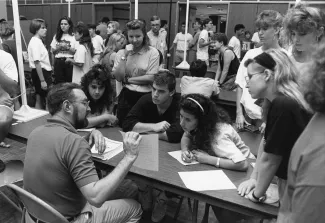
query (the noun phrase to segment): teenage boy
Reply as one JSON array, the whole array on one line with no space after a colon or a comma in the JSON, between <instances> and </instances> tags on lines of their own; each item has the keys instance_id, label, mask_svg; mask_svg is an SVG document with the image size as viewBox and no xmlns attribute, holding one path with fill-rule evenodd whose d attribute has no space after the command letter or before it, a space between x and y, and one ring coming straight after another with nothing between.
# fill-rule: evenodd
<instances>
[{"instance_id":1,"label":"teenage boy","mask_svg":"<svg viewBox=\"0 0 325 223\"><path fill-rule=\"evenodd\" d=\"M123 123L123 131L132 131L141 133L148 132L154 132L159 134L159 139L175 143L180 142L183 132L183 131L180 125L179 114L179 102L180 98L179 94L175 94L176 80L174 74L167 72L162 72L155 75L151 93L145 95L136 103L128 114Z\"/></svg>"},{"instance_id":2,"label":"teenage boy","mask_svg":"<svg viewBox=\"0 0 325 223\"><path fill-rule=\"evenodd\" d=\"M242 24L236 24L234 30L235 34L230 40L228 44L228 47L232 50L233 50L239 60L241 57L241 46L239 38L244 34L245 26Z\"/></svg>"}]
</instances>

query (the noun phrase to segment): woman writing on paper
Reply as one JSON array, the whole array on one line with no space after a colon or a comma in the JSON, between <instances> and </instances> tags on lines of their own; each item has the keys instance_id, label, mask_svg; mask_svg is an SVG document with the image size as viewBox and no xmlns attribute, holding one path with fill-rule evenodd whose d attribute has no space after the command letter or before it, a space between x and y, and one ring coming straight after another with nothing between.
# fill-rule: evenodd
<instances>
[{"instance_id":1,"label":"woman writing on paper","mask_svg":"<svg viewBox=\"0 0 325 223\"><path fill-rule=\"evenodd\" d=\"M96 126L103 127L106 125L113 125L117 124L117 118L112 113L112 88L110 82L110 77L109 72L103 65L97 64L92 67L81 79L81 84L82 88L86 95L89 100L89 106L91 110L90 114L88 114L87 118L89 123L87 127L94 127Z\"/></svg>"},{"instance_id":2,"label":"woman writing on paper","mask_svg":"<svg viewBox=\"0 0 325 223\"><path fill-rule=\"evenodd\" d=\"M197 94L187 94L181 99L180 106L180 123L184 131L184 133L181 141L182 157L183 161L188 162L195 160L199 162L216 166L219 168L231 169L241 171L246 171L248 167L247 157L251 155L249 147L245 145L238 134L230 123L230 118L226 112L222 109L217 107L213 101L203 95Z\"/></svg>"}]
</instances>

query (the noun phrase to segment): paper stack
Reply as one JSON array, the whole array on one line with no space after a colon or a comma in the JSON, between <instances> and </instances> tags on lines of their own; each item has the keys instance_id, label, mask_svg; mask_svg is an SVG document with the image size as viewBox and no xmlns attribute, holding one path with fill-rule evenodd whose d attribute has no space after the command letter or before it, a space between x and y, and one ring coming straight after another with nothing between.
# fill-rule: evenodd
<instances>
[{"instance_id":1,"label":"paper stack","mask_svg":"<svg viewBox=\"0 0 325 223\"><path fill-rule=\"evenodd\" d=\"M123 142L121 142L109 139L105 137L105 142L106 148L104 152L105 153L99 154L96 148L95 149L95 145L91 148L91 152L93 157L98 158L104 160L108 160L113 157L119 153L123 151Z\"/></svg>"}]
</instances>

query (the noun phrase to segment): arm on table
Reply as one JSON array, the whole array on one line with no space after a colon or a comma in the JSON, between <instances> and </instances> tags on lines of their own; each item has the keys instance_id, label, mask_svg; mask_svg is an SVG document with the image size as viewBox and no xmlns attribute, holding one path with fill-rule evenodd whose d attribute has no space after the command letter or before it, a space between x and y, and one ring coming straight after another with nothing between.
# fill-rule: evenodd
<instances>
[{"instance_id":1,"label":"arm on table","mask_svg":"<svg viewBox=\"0 0 325 223\"><path fill-rule=\"evenodd\" d=\"M90 183L80 188L81 191L91 205L93 205L96 207L100 207L106 201L110 199L117 187L118 187L125 177L135 161L138 155L139 150L138 148L139 142L140 144L141 137L138 133L130 132L126 132L124 139L124 149L125 155L123 159L119 163L110 174L103 178L95 182Z\"/></svg>"},{"instance_id":2,"label":"arm on table","mask_svg":"<svg viewBox=\"0 0 325 223\"><path fill-rule=\"evenodd\" d=\"M236 103L236 126L238 129L242 129L244 126L244 121L245 121L242 109L241 103L240 103L243 92L243 89L239 86L237 86Z\"/></svg>"}]
</instances>

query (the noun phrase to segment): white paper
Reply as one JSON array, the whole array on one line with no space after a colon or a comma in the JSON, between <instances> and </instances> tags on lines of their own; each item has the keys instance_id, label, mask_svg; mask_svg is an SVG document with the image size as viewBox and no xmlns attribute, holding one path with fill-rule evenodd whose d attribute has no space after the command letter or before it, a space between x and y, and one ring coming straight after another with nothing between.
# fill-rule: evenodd
<instances>
[{"instance_id":1,"label":"white paper","mask_svg":"<svg viewBox=\"0 0 325 223\"><path fill-rule=\"evenodd\" d=\"M103 154L98 154L98 150L95 148L95 144L91 149L92 156L103 160L108 160L115 156L119 153L123 151L123 143L118 141L112 140L105 137L104 136L105 142L105 152L104 150Z\"/></svg>"},{"instance_id":2,"label":"white paper","mask_svg":"<svg viewBox=\"0 0 325 223\"><path fill-rule=\"evenodd\" d=\"M264 203L269 204L275 204L279 201L278 186L279 185L274 184L270 184L270 185L267 190L266 193L266 201L265 199ZM247 194L245 197L248 199L248 198Z\"/></svg>"},{"instance_id":3,"label":"white paper","mask_svg":"<svg viewBox=\"0 0 325 223\"><path fill-rule=\"evenodd\" d=\"M159 169L159 147L158 143L159 141L158 134L149 134L145 135L141 135L142 138L139 145L139 153L137 158L133 165L137 167L142 169L154 171L158 171ZM122 132L121 133L124 139L125 134L126 133Z\"/></svg>"},{"instance_id":4,"label":"white paper","mask_svg":"<svg viewBox=\"0 0 325 223\"><path fill-rule=\"evenodd\" d=\"M94 128L85 128L83 129L77 129L78 132L91 132L96 129Z\"/></svg>"},{"instance_id":5,"label":"white paper","mask_svg":"<svg viewBox=\"0 0 325 223\"><path fill-rule=\"evenodd\" d=\"M257 163L253 162L252 161L251 165L254 169L255 168L255 164Z\"/></svg>"},{"instance_id":6,"label":"white paper","mask_svg":"<svg viewBox=\"0 0 325 223\"><path fill-rule=\"evenodd\" d=\"M179 174L183 182L187 188L196 191L217 190L221 190L236 189L235 185L234 185L222 170L213 170L209 171L199 171L183 172L179 172Z\"/></svg>"},{"instance_id":7,"label":"white paper","mask_svg":"<svg viewBox=\"0 0 325 223\"><path fill-rule=\"evenodd\" d=\"M193 161L189 163L183 161L181 157L182 152L183 151L180 150L176 151L168 152L168 154L174 158L182 164L184 165L188 165L199 164L199 162L195 161Z\"/></svg>"}]
</instances>

